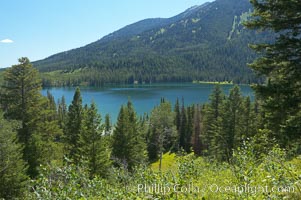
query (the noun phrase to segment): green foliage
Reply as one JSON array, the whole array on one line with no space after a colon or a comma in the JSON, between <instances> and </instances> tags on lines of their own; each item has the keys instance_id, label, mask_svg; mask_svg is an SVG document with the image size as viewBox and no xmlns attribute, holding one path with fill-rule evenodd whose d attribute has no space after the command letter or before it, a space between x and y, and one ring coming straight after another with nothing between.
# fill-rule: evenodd
<instances>
[{"instance_id":1,"label":"green foliage","mask_svg":"<svg viewBox=\"0 0 301 200\"><path fill-rule=\"evenodd\" d=\"M108 170L111 164L110 157L110 151L107 136L103 136L104 128L101 124L101 117L98 113L96 106L94 102L92 102L91 106L85 110L81 133L80 136L79 143L81 155L85 159L87 159L89 171L90 173L90 177L98 176L105 177L108 175Z\"/></svg>"},{"instance_id":2,"label":"green foliage","mask_svg":"<svg viewBox=\"0 0 301 200\"><path fill-rule=\"evenodd\" d=\"M73 100L68 110L63 97L56 106L54 98L48 91L47 97L42 97L39 91L41 83L36 72L26 58L22 58L19 65L14 66L5 72L4 85L1 89L1 105L4 109L7 120L0 113L0 198L45 199L239 199L301 199L300 175L301 171L301 162L299 157L290 160L295 152L300 151L300 138L289 131L299 131L299 110L293 115L285 114L286 120L280 131L283 134L286 130L295 140L287 150L280 148L285 143L287 135L278 135L271 126L271 116L279 116L266 108L268 99L252 102L249 97L243 97L238 86L232 88L229 95L224 95L217 85L210 97L210 102L202 106L196 105L184 106L184 99L181 108L177 100L173 113L171 104L162 98L161 103L152 110L150 117L144 115L139 121L131 101L121 107L116 126L112 128L109 115L105 116L105 124L101 124L101 117L94 104L82 106L82 100L79 87L76 89ZM25 184L27 184L26 161L29 165L29 173L33 178L28 189L24 195ZM150 161L158 161L147 167L147 149ZM62 159L64 153L72 160ZM167 34L164 28L158 35ZM178 153L162 154L171 150ZM65 135L62 140L62 127ZM21 97L13 93L18 91ZM110 158L115 163L112 167ZM17 119L20 123L10 120ZM260 104L263 100L263 110ZM63 152L64 145L67 151ZM32 78L27 80L27 75Z\"/></svg>"},{"instance_id":3,"label":"green foliage","mask_svg":"<svg viewBox=\"0 0 301 200\"><path fill-rule=\"evenodd\" d=\"M0 198L9 199L13 199L22 197L26 185L28 180L26 173L26 167L25 163L22 158L22 146L18 142L16 131L18 123L5 120L1 111L0 114Z\"/></svg>"},{"instance_id":4,"label":"green foliage","mask_svg":"<svg viewBox=\"0 0 301 200\"><path fill-rule=\"evenodd\" d=\"M245 25L251 29L258 29L269 30L278 34L272 43L263 43L257 42L257 45L251 45L251 48L258 52L260 52L262 56L253 62L250 67L255 70L258 74L263 75L267 78L265 84L253 86L258 96L262 101L264 112L265 127L271 131L271 136L276 138L282 147L286 147L295 153L300 151L300 134L301 120L300 116L301 100L300 98L301 94L300 83L301 77L300 64L301 60L300 55L301 41L300 36L301 32L300 25L301 21L300 14L300 2L295 0L285 1L279 1L267 0L263 1L253 0L251 2L254 7L253 17Z\"/></svg>"},{"instance_id":5,"label":"green foliage","mask_svg":"<svg viewBox=\"0 0 301 200\"><path fill-rule=\"evenodd\" d=\"M145 137L143 133L140 129L135 111L131 102L129 100L127 106L122 106L120 110L117 123L114 132L113 130L112 143L112 157L115 162L118 166L128 168L126 169L131 169L135 166L145 163L146 159L146 148Z\"/></svg>"},{"instance_id":6,"label":"green foliage","mask_svg":"<svg viewBox=\"0 0 301 200\"><path fill-rule=\"evenodd\" d=\"M179 99L177 98L174 108L175 117L175 121L174 123L176 126L177 131L181 130L180 129L181 123L181 117L180 108Z\"/></svg>"},{"instance_id":7,"label":"green foliage","mask_svg":"<svg viewBox=\"0 0 301 200\"><path fill-rule=\"evenodd\" d=\"M220 145L223 140L222 140L221 136L222 132L221 127L221 119L222 121L221 115L223 102L225 99L223 92L219 84L215 85L215 86L213 91L209 98L210 101L208 105L203 109L204 119L202 124L203 126L203 133L205 133L201 135L201 139L204 146L202 149L204 155L214 156L212 157L218 156L219 153L217 152L223 149Z\"/></svg>"},{"instance_id":8,"label":"green foliage","mask_svg":"<svg viewBox=\"0 0 301 200\"><path fill-rule=\"evenodd\" d=\"M64 139L65 137L66 147L67 153L69 158L73 159L76 162L78 162L80 158L80 148L79 143L80 135L82 128L83 118L84 112L83 114L82 99L79 88L76 88L76 90L71 104L69 107L68 112L68 116L66 125L65 130L65 134Z\"/></svg>"},{"instance_id":9,"label":"green foliage","mask_svg":"<svg viewBox=\"0 0 301 200\"><path fill-rule=\"evenodd\" d=\"M89 179L89 174L88 170L84 167L80 166L76 166L67 160L68 165L61 167L49 165L47 166L41 166L40 173L37 179L32 181L28 192L25 197L25 199L43 199L47 200L54 199L84 199L96 197L101 197L101 192L103 192L105 188L104 185L105 181L100 179L96 178L92 180Z\"/></svg>"},{"instance_id":10,"label":"green foliage","mask_svg":"<svg viewBox=\"0 0 301 200\"><path fill-rule=\"evenodd\" d=\"M184 82L201 81L247 83L260 81L245 64L254 59L256 55L247 47L249 43L260 41L270 41L271 34L261 35L254 31L247 30L239 23L243 17L237 17L237 23L233 24L234 16L240 16L250 10L251 6L248 0L224 0L210 3L187 11L169 19L147 19L125 27L99 40L84 47L57 54L43 60L34 63L35 67L41 70L44 86L72 86L79 85L100 86L108 83L131 84L135 82L143 83L166 82Z\"/></svg>"},{"instance_id":11,"label":"green foliage","mask_svg":"<svg viewBox=\"0 0 301 200\"><path fill-rule=\"evenodd\" d=\"M230 90L230 93L228 99L224 102L222 110L222 128L223 130L221 134L221 139L224 146L219 147L223 147L225 151L224 154L225 157L221 160L225 159L228 160L230 159L232 153L232 149L233 149L239 145L241 140L242 140L242 135L241 128L242 128L240 118L242 115L242 98L239 87L237 86L236 86Z\"/></svg>"},{"instance_id":12,"label":"green foliage","mask_svg":"<svg viewBox=\"0 0 301 200\"><path fill-rule=\"evenodd\" d=\"M245 141L243 146L234 151L232 161L232 169L237 178L237 182L242 185L249 185L247 186L257 185L268 189L264 191L262 187L256 194L244 193L241 194L241 198L256 199L269 199L267 198L276 199L296 199L300 198L301 193L300 187L300 183L297 171L301 171L296 164L295 166L286 161L287 158L285 150L281 149L276 145L276 146L270 148L271 150L266 154L259 159L255 157L260 153L259 149L255 148L257 140L252 140L250 141Z\"/></svg>"},{"instance_id":13,"label":"green foliage","mask_svg":"<svg viewBox=\"0 0 301 200\"><path fill-rule=\"evenodd\" d=\"M188 141L186 140L190 140L189 134L188 131L188 127L187 114L186 110L184 106L184 98L182 101L182 105L180 115L180 127L178 132L179 136L178 138L179 140L179 147L186 150L188 145Z\"/></svg>"},{"instance_id":14,"label":"green foliage","mask_svg":"<svg viewBox=\"0 0 301 200\"><path fill-rule=\"evenodd\" d=\"M105 125L104 123L105 128L104 126L105 134L107 135L111 134L112 128L112 126L110 116L111 115L107 114L105 116Z\"/></svg>"},{"instance_id":15,"label":"green foliage","mask_svg":"<svg viewBox=\"0 0 301 200\"><path fill-rule=\"evenodd\" d=\"M36 122L35 126L36 126L31 139L31 146L35 153L35 157L36 167L42 164L44 165L48 164L54 161L55 162L62 160L63 156L63 145L60 140L63 135L63 131L60 127L57 118L56 105L54 99L50 93L48 93L48 99L44 98L40 108L39 121Z\"/></svg>"},{"instance_id":16,"label":"green foliage","mask_svg":"<svg viewBox=\"0 0 301 200\"><path fill-rule=\"evenodd\" d=\"M238 86L234 86L230 91L229 96L224 96L221 90L220 86L216 86L210 97L210 101L208 105L205 106L203 111L204 119L202 122L203 128L203 133L201 136L204 146L202 155L207 155L212 158L222 161L229 161L232 155L232 151L241 145L243 140L249 137L253 137L257 132L259 126L256 119L258 114L255 111L255 105L251 102L249 97L242 97Z\"/></svg>"},{"instance_id":17,"label":"green foliage","mask_svg":"<svg viewBox=\"0 0 301 200\"><path fill-rule=\"evenodd\" d=\"M87 179L88 174L87 169L82 166L75 166L71 164L67 166L59 168L50 167L45 169L39 178L32 183L31 192L28 192L26 199L125 199L215 199L219 200L226 199L259 199L299 199L301 194L299 189L300 187L300 180L299 175L301 162L299 158L289 161L285 161L285 152L277 147L274 148L259 161L253 155L252 141L246 141L243 146L235 151L231 164L210 162L201 157L196 157L192 154L173 158L175 168L167 169L161 172L140 166L134 168L131 172L123 168L116 168L112 169L110 178L106 180L96 177L92 179ZM163 157L169 159L170 157Z\"/></svg>"},{"instance_id":18,"label":"green foliage","mask_svg":"<svg viewBox=\"0 0 301 200\"><path fill-rule=\"evenodd\" d=\"M63 99L57 107L50 93L38 103L40 109L29 143L29 149L33 154L31 162L41 166L38 170L39 176L32 180L25 196L22 190L26 176L3 176L4 180L17 192L12 194L26 199L165 199L284 199L301 199L300 172L301 161L298 157L290 161L285 150L281 149L270 140L271 131L267 129L258 129L258 123L256 118L259 112L256 104L251 102L249 98L242 97L237 86L233 87L228 96L224 96L218 85L210 98L209 104L202 106L175 106L176 113L172 111L171 104L163 99L159 105L153 109L149 119L146 115L138 121L134 108L131 102L121 107L117 123L112 135L106 134L105 126L101 124L101 117L98 113L95 104L82 106L80 90L76 90L73 101L68 112ZM24 170L24 161L20 160L20 145L14 139L13 132L4 131L4 141L13 141L9 148L15 148L13 155L18 172ZM186 154L191 149L183 148L183 152L162 155L162 153L174 148L180 136L182 130L183 147L190 144L195 150L198 145L201 151L196 154L192 153ZM73 147L76 159L62 161L62 145L70 145L71 138L75 138ZM65 133L67 138L66 143L60 143L61 131L59 124L65 127L65 131L76 130L78 135ZM157 159L162 156L160 160L150 166L146 166L146 141L149 155L154 155ZM177 137L177 111L180 122ZM5 127L12 127L5 119L3 123ZM4 196L12 195L7 188ZM77 122L81 125L76 127L70 122ZM116 167L111 166L110 156L113 160ZM110 155L110 144L112 148L112 155ZM64 123L65 115L68 119ZM201 154L205 157L196 157ZM16 170L12 167L14 175ZM207 141L210 145L206 146Z\"/></svg>"},{"instance_id":19,"label":"green foliage","mask_svg":"<svg viewBox=\"0 0 301 200\"><path fill-rule=\"evenodd\" d=\"M148 152L150 161L154 161L160 158L164 152L167 152L174 149L176 144L177 137L176 132L176 128L174 124L174 114L172 111L171 105L169 102L165 101L161 101L160 105L156 107L152 110L149 122L149 130L148 139L147 144L148 142Z\"/></svg>"},{"instance_id":20,"label":"green foliage","mask_svg":"<svg viewBox=\"0 0 301 200\"><path fill-rule=\"evenodd\" d=\"M162 158L161 169L160 168L160 162L159 160L155 162L151 163L150 168L155 171L160 171L165 172L169 171L174 170L177 168L177 158L175 153L168 152L164 154L163 154Z\"/></svg>"},{"instance_id":21,"label":"green foliage","mask_svg":"<svg viewBox=\"0 0 301 200\"><path fill-rule=\"evenodd\" d=\"M67 121L67 115L68 111L64 96L62 96L62 98L58 100L58 103L57 108L58 106L57 112L57 116L59 123L61 129L65 130L65 128Z\"/></svg>"},{"instance_id":22,"label":"green foliage","mask_svg":"<svg viewBox=\"0 0 301 200\"><path fill-rule=\"evenodd\" d=\"M2 101L1 102L6 112L5 114L10 118L22 121L22 128L25 129L28 125L33 116L32 116L34 111L37 111L36 107L37 103L41 97L40 93L39 93L42 88L41 80L37 70L33 68L28 58L20 58L19 60L20 64L11 67L4 71L4 82L2 86L3 92L1 96ZM25 142L29 138L28 134L24 134L20 139Z\"/></svg>"},{"instance_id":23,"label":"green foliage","mask_svg":"<svg viewBox=\"0 0 301 200\"><path fill-rule=\"evenodd\" d=\"M58 126L56 119L56 108L54 100L50 93L47 98L43 97L40 92L42 83L37 70L33 68L28 58L20 58L19 60L20 64L12 66L12 67L5 70L4 75L4 82L2 87L1 102L3 109L4 109L6 118L11 119L20 120L21 124L20 128L18 130L18 140L23 146L23 158L28 164L28 174L32 176L38 175L37 168L39 164L49 162L53 159L57 159L56 148L57 144L53 144L58 135L61 135L62 130Z\"/></svg>"}]
</instances>

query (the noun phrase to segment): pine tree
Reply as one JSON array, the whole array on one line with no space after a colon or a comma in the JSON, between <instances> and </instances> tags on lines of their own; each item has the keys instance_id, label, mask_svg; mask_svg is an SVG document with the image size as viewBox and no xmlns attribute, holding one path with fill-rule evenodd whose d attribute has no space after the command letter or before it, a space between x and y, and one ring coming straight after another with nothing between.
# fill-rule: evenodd
<instances>
[{"instance_id":1,"label":"pine tree","mask_svg":"<svg viewBox=\"0 0 301 200\"><path fill-rule=\"evenodd\" d=\"M255 109L253 103L252 105L250 97L247 97L243 99L242 106L242 113L241 117L242 127L242 133L244 138L249 138L253 137L256 133L258 128L257 126Z\"/></svg>"},{"instance_id":2,"label":"pine tree","mask_svg":"<svg viewBox=\"0 0 301 200\"><path fill-rule=\"evenodd\" d=\"M83 123L82 131L81 132L79 145L81 149L81 154L84 158L88 160L88 165L91 177L94 177L96 175L104 177L108 176L108 170L110 166L110 153L108 144L105 136L102 136L104 129L101 123L101 117L97 110L96 105L93 101L91 105L85 112L86 112L84 116Z\"/></svg>"},{"instance_id":3,"label":"pine tree","mask_svg":"<svg viewBox=\"0 0 301 200\"><path fill-rule=\"evenodd\" d=\"M221 117L222 107L225 97L222 90L220 85L218 83L214 88L211 95L209 96L209 100L210 100L209 104L205 106L204 113L204 118L203 122L204 130L204 134L201 135L201 139L203 142L204 146L204 150L208 150L208 154L212 157L216 157L216 156L221 153L218 152L223 151L222 147L220 145L221 141L223 141L222 136L221 121Z\"/></svg>"},{"instance_id":4,"label":"pine tree","mask_svg":"<svg viewBox=\"0 0 301 200\"><path fill-rule=\"evenodd\" d=\"M191 152L192 144L193 127L194 123L194 105L190 106L188 106L187 109L187 128L186 137L185 148L184 148L187 153L190 153Z\"/></svg>"},{"instance_id":5,"label":"pine tree","mask_svg":"<svg viewBox=\"0 0 301 200\"><path fill-rule=\"evenodd\" d=\"M137 115L131 101L128 101L127 107L129 115L130 125L130 131L129 135L130 141L129 145L133 147L131 148L130 149L130 153L131 157L130 162L130 167L136 165L145 164L147 156L147 152L146 147L147 149L145 135L138 122Z\"/></svg>"},{"instance_id":6,"label":"pine tree","mask_svg":"<svg viewBox=\"0 0 301 200\"><path fill-rule=\"evenodd\" d=\"M179 147L183 149L184 151L186 148L186 146L188 138L187 139L188 135L187 130L188 125L187 118L186 110L184 104L184 99L182 99L181 113L180 114L181 118L181 122L179 132Z\"/></svg>"},{"instance_id":7,"label":"pine tree","mask_svg":"<svg viewBox=\"0 0 301 200\"><path fill-rule=\"evenodd\" d=\"M26 167L25 163L22 158L22 153L23 153L21 144L18 143L17 135L15 131L17 123L15 122L10 122L4 119L1 111L0 113L0 198L7 199L13 199L22 198L22 194L26 189L26 182L28 178L26 174Z\"/></svg>"},{"instance_id":8,"label":"pine tree","mask_svg":"<svg viewBox=\"0 0 301 200\"><path fill-rule=\"evenodd\" d=\"M254 7L253 17L246 24L247 27L253 29L261 29L276 32L274 43L252 45L251 47L256 51L262 53L262 56L256 60L249 66L257 72L257 73L266 77L266 83L262 85L258 85L254 87L258 97L262 99L266 127L272 134L271 136L276 138L282 147L289 146L295 143L300 147L299 141L301 137L301 88L300 84L301 76L301 70L300 65L301 59L300 54L301 44L301 40L300 36L301 32L300 23L301 25L300 1L294 0L266 0L262 1L256 0L250 0Z\"/></svg>"},{"instance_id":9,"label":"pine tree","mask_svg":"<svg viewBox=\"0 0 301 200\"><path fill-rule=\"evenodd\" d=\"M214 121L215 120L217 120L220 115L220 108L224 98L224 95L220 85L218 83L217 86L216 84L212 93L209 98L210 100L210 106L213 112Z\"/></svg>"},{"instance_id":10,"label":"pine tree","mask_svg":"<svg viewBox=\"0 0 301 200\"><path fill-rule=\"evenodd\" d=\"M129 100L127 106L122 106L120 110L116 127L113 133L112 140L112 155L114 160L117 165L126 167L131 170L134 166L145 163L146 157L146 150L145 137L144 139L141 129L140 131L135 111L131 102Z\"/></svg>"},{"instance_id":11,"label":"pine tree","mask_svg":"<svg viewBox=\"0 0 301 200\"><path fill-rule=\"evenodd\" d=\"M80 158L80 154L79 149L80 148L79 143L80 133L82 129L83 113L82 99L80 91L79 87L78 89L77 87L71 105L69 106L68 113L67 123L65 129L65 139L67 151L67 155L76 163L78 162Z\"/></svg>"},{"instance_id":12,"label":"pine tree","mask_svg":"<svg viewBox=\"0 0 301 200\"><path fill-rule=\"evenodd\" d=\"M110 116L111 115L107 114L105 116L105 130L104 130L106 135L110 135L112 128L111 119L110 121Z\"/></svg>"},{"instance_id":13,"label":"pine tree","mask_svg":"<svg viewBox=\"0 0 301 200\"><path fill-rule=\"evenodd\" d=\"M56 114L57 116L57 108L56 103L54 97L50 92L51 91L47 90L48 106L49 110L55 111L53 112L54 116L53 114L53 119L56 119L57 118Z\"/></svg>"},{"instance_id":14,"label":"pine tree","mask_svg":"<svg viewBox=\"0 0 301 200\"><path fill-rule=\"evenodd\" d=\"M18 120L21 122L21 126L18 130L18 138L20 143L24 146L23 153L23 158L29 164L28 173L32 176L37 175L37 169L36 169L38 165L37 160L36 144L33 139L33 133L36 133L37 129L37 125L41 120L41 116L44 99L40 92L41 88L41 80L37 70L33 68L28 58L20 58L19 60L20 64L14 65L10 68L7 69L4 73L4 84L2 87L2 105L4 109L6 118L11 119Z\"/></svg>"},{"instance_id":15,"label":"pine tree","mask_svg":"<svg viewBox=\"0 0 301 200\"><path fill-rule=\"evenodd\" d=\"M31 147L33 152L35 152L35 157L31 158L33 163L34 161L36 166L49 164L53 161L58 161L62 160L63 156L62 147L62 143L59 141L63 134L63 130L60 128L59 123L57 119L56 105L54 99L50 98L48 93L48 98L43 98L42 103L40 108L39 121L36 122L33 132L31 140Z\"/></svg>"},{"instance_id":16,"label":"pine tree","mask_svg":"<svg viewBox=\"0 0 301 200\"><path fill-rule=\"evenodd\" d=\"M117 164L128 164L126 163L128 156L129 158L128 147L128 136L126 135L128 130L129 123L127 111L125 107L123 106L121 106L118 117L117 122L115 129L113 133L112 140L112 155L115 162L120 162Z\"/></svg>"},{"instance_id":17,"label":"pine tree","mask_svg":"<svg viewBox=\"0 0 301 200\"><path fill-rule=\"evenodd\" d=\"M222 131L220 135L220 140L218 143L218 148L221 152L219 155L219 159L222 160L229 160L231 158L233 149L237 147L241 144L243 134L242 131L241 116L242 118L242 97L241 95L239 86L235 85L230 91L229 97L227 99L223 105L221 116L222 120L222 124L221 125Z\"/></svg>"},{"instance_id":18,"label":"pine tree","mask_svg":"<svg viewBox=\"0 0 301 200\"><path fill-rule=\"evenodd\" d=\"M174 109L175 115L175 123L177 131L179 131L181 124L181 115L180 110L179 99L177 98Z\"/></svg>"},{"instance_id":19,"label":"pine tree","mask_svg":"<svg viewBox=\"0 0 301 200\"><path fill-rule=\"evenodd\" d=\"M58 119L60 127L60 128L64 130L65 128L67 117L68 109L67 111L67 106L65 101L65 97L63 95L61 99L62 100L58 100L57 113L58 111Z\"/></svg>"}]
</instances>

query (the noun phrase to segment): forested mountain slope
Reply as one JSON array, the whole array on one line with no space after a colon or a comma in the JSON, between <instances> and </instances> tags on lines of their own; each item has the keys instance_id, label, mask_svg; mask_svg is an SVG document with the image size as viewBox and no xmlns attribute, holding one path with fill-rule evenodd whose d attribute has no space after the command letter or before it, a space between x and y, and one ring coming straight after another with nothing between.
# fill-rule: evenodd
<instances>
[{"instance_id":1,"label":"forested mountain slope","mask_svg":"<svg viewBox=\"0 0 301 200\"><path fill-rule=\"evenodd\" d=\"M133 83L137 81L141 83L187 81L199 80L204 81L233 81L237 83L247 83L259 81L258 79L247 66L246 63L251 62L256 56L248 47L248 43L255 43L265 40L269 40L269 35L248 30L243 27L242 22L248 18L252 8L248 0L217 0L211 3L206 3L200 6L195 6L174 17L166 19L161 18L144 20L125 27L95 42L79 48L57 54L33 63L43 74L43 85L102 85L106 83Z\"/></svg>"}]
</instances>

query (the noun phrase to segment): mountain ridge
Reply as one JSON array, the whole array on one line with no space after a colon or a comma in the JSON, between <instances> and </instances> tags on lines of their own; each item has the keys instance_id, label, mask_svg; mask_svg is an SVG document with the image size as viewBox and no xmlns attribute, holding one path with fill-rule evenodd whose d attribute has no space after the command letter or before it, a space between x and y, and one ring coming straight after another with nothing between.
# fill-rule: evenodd
<instances>
[{"instance_id":1,"label":"mountain ridge","mask_svg":"<svg viewBox=\"0 0 301 200\"><path fill-rule=\"evenodd\" d=\"M178 20L184 16L186 16L190 14L193 10L203 7L211 3L207 2L203 3L205 4L200 5L196 5L191 7L187 9L183 12L175 16L174 16L167 18L159 18L161 17L155 18L149 18L141 20L125 26L109 34L104 36L98 40L96 41L83 46L64 51L50 56L43 59L42 60L55 56L61 53L66 53L70 51L78 49L92 45L95 43L101 43L110 41L110 40L122 37L127 37L137 35L142 33L143 32L160 26L164 26L168 24ZM145 26L146 23L149 26L146 28L138 28L141 26ZM130 34L125 32L129 31L128 30L132 31ZM39 62L40 60L36 61L34 62Z\"/></svg>"},{"instance_id":2,"label":"mountain ridge","mask_svg":"<svg viewBox=\"0 0 301 200\"><path fill-rule=\"evenodd\" d=\"M248 47L249 43L268 40L269 36L245 29L242 25L243 20L247 20L252 8L250 3L246 0L218 0L198 6L194 6L171 18L155 18L142 20L124 27L94 42L82 47L53 55L45 59L33 63L43 74L43 81L45 85L102 85L107 83L164 82L191 81L195 80L208 81L233 81L237 83L246 83L255 82L259 80L245 64L257 56Z\"/></svg>"},{"instance_id":3,"label":"mountain ridge","mask_svg":"<svg viewBox=\"0 0 301 200\"><path fill-rule=\"evenodd\" d=\"M121 37L127 36L131 36L135 35L140 34L145 31L147 31L153 28L160 27L158 26L163 26L176 21L185 16L189 15L190 12L200 7L202 7L208 5L208 2L201 5L197 5L193 6L192 7L187 9L183 12L175 16L168 18L149 18L142 20L139 21L126 26L105 36L99 40L98 41L104 40L104 41L108 38L116 38L116 34L117 34L117 38L120 34L123 36ZM134 30L135 32L129 35L126 35L119 33L122 32L126 32L127 29ZM145 24L149 25L147 27L147 28L137 30L137 26L142 26ZM150 25L151 23L151 27Z\"/></svg>"}]
</instances>

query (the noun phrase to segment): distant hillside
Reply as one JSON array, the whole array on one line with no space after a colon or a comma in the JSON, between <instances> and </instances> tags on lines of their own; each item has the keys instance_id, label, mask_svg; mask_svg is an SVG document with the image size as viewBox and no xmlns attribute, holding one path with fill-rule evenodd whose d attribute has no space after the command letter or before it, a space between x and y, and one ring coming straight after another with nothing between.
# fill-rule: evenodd
<instances>
[{"instance_id":1,"label":"distant hillside","mask_svg":"<svg viewBox=\"0 0 301 200\"><path fill-rule=\"evenodd\" d=\"M263 41L269 40L269 35L247 30L242 26L242 22L247 19L252 9L248 0L218 0L214 2L204 4L200 6L195 6L174 17L166 19L160 18L143 20L127 26L96 41L83 47L60 53L33 63L43 74L43 82L45 86L56 85L88 85L95 86L109 83L160 82L191 81L195 80L208 81L233 81L237 83L247 83L259 81L246 64L255 58L254 52L248 48L248 44Z\"/></svg>"}]
</instances>

